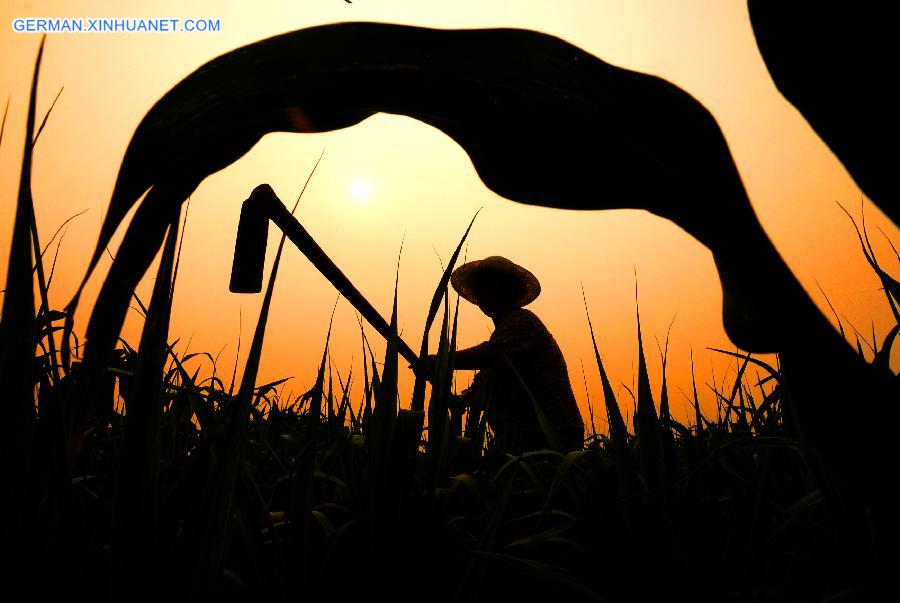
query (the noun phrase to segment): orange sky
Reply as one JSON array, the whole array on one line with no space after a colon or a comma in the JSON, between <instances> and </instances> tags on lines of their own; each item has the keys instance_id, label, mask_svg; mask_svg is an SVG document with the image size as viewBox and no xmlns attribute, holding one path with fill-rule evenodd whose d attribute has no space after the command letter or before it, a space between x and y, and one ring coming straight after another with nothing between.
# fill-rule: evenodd
<instances>
[{"instance_id":1,"label":"orange sky","mask_svg":"<svg viewBox=\"0 0 900 603\"><path fill-rule=\"evenodd\" d=\"M89 210L68 228L50 298L58 306L65 305L83 274L126 144L146 110L179 80L205 61L238 46L293 29L343 20L369 20L442 27L524 27L557 35L616 65L659 75L686 89L716 115L764 227L808 291L823 308L818 281L841 313L866 334L872 321L882 337L890 318L876 279L869 273L839 202L859 213L861 194L838 161L773 86L756 47L743 0L640 1L540 0L426 2L399 0L257 0L253 2L184 1L4 0L0 5L0 96L12 96L0 167L0 249L8 249L24 131L25 102L39 36L12 33L14 17L69 16L219 17L224 31L212 34L55 34L48 37L37 110L42 115L61 85L65 90L36 150L33 186L40 232L45 241L70 214ZM693 347L700 382L710 381L713 369L720 380L730 364L703 348L729 346L721 325L721 295L710 252L671 223L640 211L572 212L516 205L486 190L462 150L438 131L405 117L378 116L347 130L321 135L270 134L239 162L208 178L193 195L170 334L196 351L222 352L222 369L231 372L241 310L245 343L256 320L260 297L228 293L231 258L240 204L257 184L268 181L285 202L293 199L322 148L327 152L296 216L376 307L389 314L397 252L405 235L400 277L400 324L404 338L417 349L431 293L441 273L437 253L446 260L475 210L483 208L470 237L469 258L502 254L530 268L542 282L544 294L530 307L544 320L564 350L578 399L583 406L582 360L594 401L600 392L579 289L584 284L603 356L616 383L631 385L635 366L634 271L638 274L646 350L651 354L651 383L658 392L660 375L654 335L661 339L674 315L669 365L674 413L685 416L679 388L690 391L689 352ZM299 393L311 385L336 293L295 249L288 249L276 287L260 380L294 376L288 387ZM359 337L353 310L343 301L337 309L332 350L337 367L359 366ZM460 312L460 344L473 345L490 335L490 321L466 303ZM899 232L866 200L865 209L872 233L878 224L897 242ZM100 278L93 278L76 320L83 327ZM136 344L141 320L132 313L124 335ZM879 235L873 238L889 270L894 268ZM704 409L715 412L711 395L705 396ZM148 282L138 290L149 298ZM411 387L409 373L400 385Z\"/></svg>"}]
</instances>

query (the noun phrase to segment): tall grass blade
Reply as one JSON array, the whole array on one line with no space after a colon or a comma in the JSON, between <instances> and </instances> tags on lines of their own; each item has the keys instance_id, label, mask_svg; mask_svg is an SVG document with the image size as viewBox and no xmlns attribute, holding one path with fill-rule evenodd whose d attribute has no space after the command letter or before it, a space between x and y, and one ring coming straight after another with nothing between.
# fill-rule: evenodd
<instances>
[{"instance_id":1,"label":"tall grass blade","mask_svg":"<svg viewBox=\"0 0 900 603\"><path fill-rule=\"evenodd\" d=\"M429 430L426 460L429 474L428 479L431 494L444 477L442 470L446 464L448 455L449 425L448 412L453 379L449 307L448 295L444 295L444 310L432 388L428 409L428 420Z\"/></svg>"},{"instance_id":2,"label":"tall grass blade","mask_svg":"<svg viewBox=\"0 0 900 603\"><path fill-rule=\"evenodd\" d=\"M364 407L360 419L362 426L363 433L367 433L366 432L371 423L373 390L369 375L369 364L367 350L367 344L364 330L361 319L359 321L362 350L362 361L364 373ZM377 374L375 370L374 358L372 358L372 365L373 373Z\"/></svg>"},{"instance_id":3,"label":"tall grass blade","mask_svg":"<svg viewBox=\"0 0 900 603\"><path fill-rule=\"evenodd\" d=\"M38 316L50 310L49 301L49 285L44 271L43 260L43 254L39 252L41 248L33 201L31 205L32 214L31 223L32 244L35 257L35 266L38 289L42 303L38 311ZM59 381L61 374L54 335L52 331L46 334L47 345L49 349L49 366L55 381ZM62 92L62 86L46 113L31 144L32 152Z\"/></svg>"},{"instance_id":4,"label":"tall grass blade","mask_svg":"<svg viewBox=\"0 0 900 603\"><path fill-rule=\"evenodd\" d=\"M669 395L667 383L667 364L668 350L671 328L670 322L663 349L661 351L661 364L662 378L660 396L660 412L659 417L660 435L662 443L664 469L663 474L667 483L671 483L675 480L677 463L675 438L672 431L673 421L669 406Z\"/></svg>"},{"instance_id":5,"label":"tall grass blade","mask_svg":"<svg viewBox=\"0 0 900 603\"><path fill-rule=\"evenodd\" d=\"M2 141L4 136L5 130L5 126L8 114L8 111L10 102L10 98L8 97L5 107L3 117L1 122L0 120L0 145L2 145Z\"/></svg>"},{"instance_id":6,"label":"tall grass blade","mask_svg":"<svg viewBox=\"0 0 900 603\"><path fill-rule=\"evenodd\" d=\"M595 357L600 375L610 432L610 437L616 446L622 446L618 450L623 450L627 439L627 428L600 355L591 321L585 294L582 287L583 299Z\"/></svg>"},{"instance_id":7,"label":"tall grass blade","mask_svg":"<svg viewBox=\"0 0 900 603\"><path fill-rule=\"evenodd\" d=\"M430 330L439 308L441 299L445 294L452 273L461 250L478 215L480 208L473 217L450 258L432 297L425 324L420 350L419 358L424 359L428 353L428 342ZM426 377L417 369L411 404L411 411L424 411L424 405Z\"/></svg>"},{"instance_id":8,"label":"tall grass blade","mask_svg":"<svg viewBox=\"0 0 900 603\"><path fill-rule=\"evenodd\" d=\"M817 286L822 294L829 308L837 323L839 331L842 337L846 337L844 326L837 312L830 299L820 284L816 281Z\"/></svg>"},{"instance_id":9,"label":"tall grass blade","mask_svg":"<svg viewBox=\"0 0 900 603\"><path fill-rule=\"evenodd\" d=\"M674 322L674 317L668 328L663 348L660 352L661 358L661 362L662 380L660 394L660 405L659 417L662 422L668 422L671 418L669 403L669 397L667 381L667 360L669 343L672 325Z\"/></svg>"},{"instance_id":10,"label":"tall grass blade","mask_svg":"<svg viewBox=\"0 0 900 603\"><path fill-rule=\"evenodd\" d=\"M38 81L45 40L42 36L34 68L26 124L25 141L9 258L5 291L0 319L0 389L4 396L4 431L0 441L0 452L3 471L0 514L3 527L0 538L2 548L14 551L21 533L24 498L29 489L35 416L33 390L33 367L35 347L35 313L32 268L33 253L31 232L34 212L31 191L32 149Z\"/></svg>"},{"instance_id":11,"label":"tall grass blade","mask_svg":"<svg viewBox=\"0 0 900 603\"><path fill-rule=\"evenodd\" d=\"M635 425L639 443L639 460L644 479L651 488L659 487L661 479L661 461L662 447L657 413L652 394L642 340L642 332L640 319L639 308L637 309L638 361L638 373L636 415Z\"/></svg>"},{"instance_id":12,"label":"tall grass blade","mask_svg":"<svg viewBox=\"0 0 900 603\"><path fill-rule=\"evenodd\" d=\"M139 346L135 371L126 403L125 429L116 477L111 534L112 568L110 574L113 597L117 600L143 601L148 598L151 586L148 582L155 573L157 558L160 449L161 379L169 348L167 343L174 282L174 266L178 236L178 219L172 222L165 244Z\"/></svg>"},{"instance_id":13,"label":"tall grass blade","mask_svg":"<svg viewBox=\"0 0 900 603\"><path fill-rule=\"evenodd\" d=\"M335 414L334 409L334 398L333 375L333 362L329 362L328 367L328 386L326 398L327 402L327 409L326 418L329 425L333 422Z\"/></svg>"},{"instance_id":14,"label":"tall grass blade","mask_svg":"<svg viewBox=\"0 0 900 603\"><path fill-rule=\"evenodd\" d=\"M331 315L322 356L313 387L301 396L301 401L309 401L310 407L309 417L315 422L318 422L322 415L322 408L324 392L325 376L325 371L329 353L330 340L332 331L334 315L339 298L335 302Z\"/></svg>"},{"instance_id":15,"label":"tall grass blade","mask_svg":"<svg viewBox=\"0 0 900 603\"><path fill-rule=\"evenodd\" d=\"M897 323L900 323L900 308L897 307L900 303L900 283L884 270L880 265L868 237L865 225L865 218L864 213L862 219L862 230L848 210L838 203L839 206L849 218L856 233L865 258L882 283L884 292L889 306Z\"/></svg>"},{"instance_id":16,"label":"tall grass blade","mask_svg":"<svg viewBox=\"0 0 900 603\"><path fill-rule=\"evenodd\" d=\"M344 383L340 376L340 373L338 373L339 384L341 389L341 396L336 419L336 426L341 426L345 425L348 411L350 414L351 427L353 420L353 411L350 400L352 391L353 381L353 366L351 366L346 383Z\"/></svg>"},{"instance_id":17,"label":"tall grass blade","mask_svg":"<svg viewBox=\"0 0 900 603\"><path fill-rule=\"evenodd\" d=\"M381 425L383 429L388 429L397 412L398 392L398 378L399 364L398 360L399 348L398 321L398 293L399 277L395 281L395 285L389 334L387 338L384 365L381 375L381 387L376 398L375 415L381 417L386 422ZM389 430L381 434L387 436Z\"/></svg>"},{"instance_id":18,"label":"tall grass blade","mask_svg":"<svg viewBox=\"0 0 900 603\"><path fill-rule=\"evenodd\" d=\"M233 395L235 383L236 383L237 369L240 357L242 338L242 309L239 309L239 322L238 337L235 356L235 359L229 387L227 392L229 397Z\"/></svg>"},{"instance_id":19,"label":"tall grass blade","mask_svg":"<svg viewBox=\"0 0 900 603\"><path fill-rule=\"evenodd\" d=\"M885 337L881 347L876 353L873 359L872 364L886 371L890 371L890 360L892 348L895 341L900 330L900 323L893 326Z\"/></svg>"},{"instance_id":20,"label":"tall grass blade","mask_svg":"<svg viewBox=\"0 0 900 603\"><path fill-rule=\"evenodd\" d=\"M37 131L32 142L33 148L37 143L42 133L53 110L63 91L64 87L61 86L56 96L52 102L48 110L45 114Z\"/></svg>"},{"instance_id":21,"label":"tall grass blade","mask_svg":"<svg viewBox=\"0 0 900 603\"><path fill-rule=\"evenodd\" d=\"M251 411L255 395L255 385L261 359L266 327L277 275L287 235L282 235L277 250L238 392L229 411L223 448L220 452L219 461L212 466L205 504L205 513L192 574L189 597L191 601L207 601L210 593L216 591L231 530L231 517L234 492L248 430ZM256 187L251 196L268 192L261 187Z\"/></svg>"},{"instance_id":22,"label":"tall grass blade","mask_svg":"<svg viewBox=\"0 0 900 603\"><path fill-rule=\"evenodd\" d=\"M690 354L692 387L693 395L692 402L695 412L695 419L698 439L702 436L704 425L707 422L701 411L700 406L696 383L694 366L693 351L691 350Z\"/></svg>"},{"instance_id":23,"label":"tall grass blade","mask_svg":"<svg viewBox=\"0 0 900 603\"><path fill-rule=\"evenodd\" d=\"M580 361L582 370L583 382L586 400L586 404L588 408L591 431L591 435L592 441L596 441L598 434L596 426L594 410L586 378L586 370L585 372L583 361Z\"/></svg>"},{"instance_id":24,"label":"tall grass blade","mask_svg":"<svg viewBox=\"0 0 900 603\"><path fill-rule=\"evenodd\" d=\"M374 552L387 544L397 519L398 510L393 497L397 494L393 487L395 475L391 465L392 444L397 416L399 354L398 311L399 261L398 258L398 272L395 282L394 296L385 354L384 365L379 379L373 357L372 362L374 403L367 438L370 454L369 462L370 466L369 480L370 488L370 547Z\"/></svg>"},{"instance_id":25,"label":"tall grass blade","mask_svg":"<svg viewBox=\"0 0 900 603\"><path fill-rule=\"evenodd\" d=\"M767 371L771 377L780 383L781 379L781 372L777 369L769 364L757 358L753 358L750 353L744 354L737 352L733 352L717 348L710 347L709 350L744 360L761 368Z\"/></svg>"}]
</instances>

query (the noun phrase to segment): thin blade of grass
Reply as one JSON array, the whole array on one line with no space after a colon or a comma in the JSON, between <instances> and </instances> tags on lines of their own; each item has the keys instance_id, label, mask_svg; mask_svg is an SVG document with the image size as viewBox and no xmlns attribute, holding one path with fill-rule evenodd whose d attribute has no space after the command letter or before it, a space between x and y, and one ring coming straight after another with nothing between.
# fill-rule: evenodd
<instances>
[{"instance_id":1,"label":"thin blade of grass","mask_svg":"<svg viewBox=\"0 0 900 603\"><path fill-rule=\"evenodd\" d=\"M881 347L875 355L873 359L872 364L884 370L889 371L890 369L890 360L892 348L895 341L900 330L900 323L893 326L885 337Z\"/></svg>"},{"instance_id":2,"label":"thin blade of grass","mask_svg":"<svg viewBox=\"0 0 900 603\"><path fill-rule=\"evenodd\" d=\"M205 508L204 520L192 574L189 597L190 601L205 601L213 590L219 578L231 530L231 516L235 487L248 431L255 390L255 384L261 360L266 327L277 275L287 235L282 235L275 257L241 382L235 402L230 409L231 415L228 420L220 459L212 468ZM254 194L261 188L257 187Z\"/></svg>"},{"instance_id":3,"label":"thin blade of grass","mask_svg":"<svg viewBox=\"0 0 900 603\"><path fill-rule=\"evenodd\" d=\"M766 370L776 381L780 382L781 378L781 372L764 361L752 357L750 353L743 354L738 352L733 352L717 348L710 348L712 347L706 349L747 361Z\"/></svg>"},{"instance_id":4,"label":"thin blade of grass","mask_svg":"<svg viewBox=\"0 0 900 603\"><path fill-rule=\"evenodd\" d=\"M643 475L645 480L651 488L659 486L661 478L661 459L662 447L659 428L659 422L652 394L642 340L642 331L639 310L638 306L636 315L637 321L638 351L638 377L635 427L639 441L639 459Z\"/></svg>"},{"instance_id":5,"label":"thin blade of grass","mask_svg":"<svg viewBox=\"0 0 900 603\"><path fill-rule=\"evenodd\" d=\"M367 436L370 454L369 464L370 468L369 478L371 486L369 502L371 517L380 519L370 522L370 545L376 547L390 537L397 517L397 511L392 498L397 494L392 487L394 476L390 462L393 436L397 417L398 356L399 352L398 312L399 260L395 285L392 311L381 378L378 378L373 358L373 380L374 406Z\"/></svg>"},{"instance_id":6,"label":"thin blade of grass","mask_svg":"<svg viewBox=\"0 0 900 603\"><path fill-rule=\"evenodd\" d=\"M13 552L18 543L18 536L21 532L24 497L29 488L28 482L31 466L31 452L35 414L32 386L33 373L35 313L32 268L33 254L31 232L34 212L31 193L32 153L31 142L34 130L36 97L45 37L42 36L34 68L26 124L25 141L7 273L6 284L0 319L0 390L5 396L4 431L0 446L4 473L1 506L3 529L0 538Z\"/></svg>"},{"instance_id":7,"label":"thin blade of grass","mask_svg":"<svg viewBox=\"0 0 900 603\"><path fill-rule=\"evenodd\" d=\"M10 97L8 96L3 115L2 121L0 121L0 145L2 145L2 141L4 136L5 130L5 126L8 114L8 111L10 103Z\"/></svg>"},{"instance_id":8,"label":"thin blade of grass","mask_svg":"<svg viewBox=\"0 0 900 603\"><path fill-rule=\"evenodd\" d=\"M301 396L302 401L309 401L310 405L310 411L309 416L313 421L317 422L321 419L325 379L325 372L328 356L334 316L339 298L335 302L331 315L327 332L322 356L313 387Z\"/></svg>"},{"instance_id":9,"label":"thin blade of grass","mask_svg":"<svg viewBox=\"0 0 900 603\"><path fill-rule=\"evenodd\" d=\"M444 296L444 311L430 400L428 407L428 421L429 429L426 459L428 471L429 494L432 495L444 476L442 472L448 455L449 424L448 420L449 404L453 375L452 376L449 304L447 295Z\"/></svg>"},{"instance_id":10,"label":"thin blade of grass","mask_svg":"<svg viewBox=\"0 0 900 603\"><path fill-rule=\"evenodd\" d=\"M865 218L864 213L862 219L862 230L850 212L839 203L838 205L850 219L852 225L855 230L862 250L866 260L872 269L881 280L887 301L892 312L896 322L900 324L900 309L897 304L900 302L900 283L884 270L880 265L873 249L869 241L865 225Z\"/></svg>"},{"instance_id":11,"label":"thin blade of grass","mask_svg":"<svg viewBox=\"0 0 900 603\"><path fill-rule=\"evenodd\" d=\"M52 102L48 110L45 114L37 131L32 142L32 146L36 145L41 134L42 133L53 110L63 91L64 87L62 85L56 96Z\"/></svg>"},{"instance_id":12,"label":"thin blade of grass","mask_svg":"<svg viewBox=\"0 0 900 603\"><path fill-rule=\"evenodd\" d=\"M661 369L662 373L660 397L659 422L663 453L663 474L667 483L673 482L675 478L677 461L676 457L675 440L671 427L674 423L671 416L669 405L669 396L667 382L667 365L668 351L671 329L674 322L674 317L668 328L664 345L660 351L661 359Z\"/></svg>"},{"instance_id":13,"label":"thin blade of grass","mask_svg":"<svg viewBox=\"0 0 900 603\"><path fill-rule=\"evenodd\" d=\"M599 370L609 426L610 430L610 436L614 443L617 442L624 445L627 439L627 428L600 355L591 321L585 294L582 287L583 299L596 362Z\"/></svg>"},{"instance_id":14,"label":"thin blade of grass","mask_svg":"<svg viewBox=\"0 0 900 603\"><path fill-rule=\"evenodd\" d=\"M429 333L440 306L440 302L447 289L450 278L461 250L478 215L480 208L473 217L450 258L432 297L425 324L419 358L424 359L428 353L428 345ZM425 376L417 369L411 404L411 411L424 411L424 404L426 381Z\"/></svg>"},{"instance_id":15,"label":"thin blade of grass","mask_svg":"<svg viewBox=\"0 0 900 603\"><path fill-rule=\"evenodd\" d=\"M588 386L583 361L580 361L582 370L583 382L587 407L588 407L592 441L596 441L598 435L596 427L594 411Z\"/></svg>"},{"instance_id":16,"label":"thin blade of grass","mask_svg":"<svg viewBox=\"0 0 900 603\"><path fill-rule=\"evenodd\" d=\"M178 223L176 219L170 227L157 275L138 351L136 368L126 406L125 429L115 486L111 540L113 569L110 573L112 593L116 599L144 601L150 589L149 581L154 574L158 547L160 439L161 395L160 381L169 349L167 341L171 311Z\"/></svg>"},{"instance_id":17,"label":"thin blade of grass","mask_svg":"<svg viewBox=\"0 0 900 603\"><path fill-rule=\"evenodd\" d=\"M695 419L697 427L697 431L698 439L702 435L704 424L708 422L701 412L696 383L694 365L693 353L692 349L690 353L691 367L691 373L693 396L692 402L695 412Z\"/></svg>"}]
</instances>

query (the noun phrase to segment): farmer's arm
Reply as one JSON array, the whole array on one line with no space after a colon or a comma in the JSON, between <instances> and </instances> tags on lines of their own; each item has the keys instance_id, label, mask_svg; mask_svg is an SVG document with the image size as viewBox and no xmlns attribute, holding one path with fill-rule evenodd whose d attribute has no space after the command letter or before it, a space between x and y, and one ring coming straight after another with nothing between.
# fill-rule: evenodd
<instances>
[{"instance_id":1,"label":"farmer's arm","mask_svg":"<svg viewBox=\"0 0 900 603\"><path fill-rule=\"evenodd\" d=\"M456 351L454 358L454 370L478 370L489 367L497 361L497 352L494 345L490 341L486 341L470 348Z\"/></svg>"},{"instance_id":2,"label":"farmer's arm","mask_svg":"<svg viewBox=\"0 0 900 603\"><path fill-rule=\"evenodd\" d=\"M497 360L497 353L494 345L490 341L486 341L470 348L456 351L454 359L454 370L479 370L490 366ZM425 361L427 371L431 373L434 369L437 359L436 355L428 355Z\"/></svg>"},{"instance_id":3,"label":"farmer's arm","mask_svg":"<svg viewBox=\"0 0 900 603\"><path fill-rule=\"evenodd\" d=\"M519 309L505 316L497 325L490 339L473 347L456 351L454 365L454 370L478 370L490 367L500 360L501 354L505 354L512 358L517 355L528 352L537 342L537 332L543 327L538 318L531 312ZM427 366L433 371L437 359L433 354L427 357Z\"/></svg>"}]
</instances>

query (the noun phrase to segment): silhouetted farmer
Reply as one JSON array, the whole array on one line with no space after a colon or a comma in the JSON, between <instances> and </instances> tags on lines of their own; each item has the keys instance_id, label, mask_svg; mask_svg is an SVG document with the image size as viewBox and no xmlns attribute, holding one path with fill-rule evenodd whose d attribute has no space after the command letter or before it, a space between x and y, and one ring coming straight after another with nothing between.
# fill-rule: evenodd
<instances>
[{"instance_id":1,"label":"silhouetted farmer","mask_svg":"<svg viewBox=\"0 0 900 603\"><path fill-rule=\"evenodd\" d=\"M583 445L584 425L573 394L564 358L554 338L537 316L523 307L533 301L540 293L540 283L531 272L503 257L494 256L464 264L452 272L451 283L460 296L476 305L494 322L495 330L487 342L456 352L454 369L459 370L478 370L472 385L464 394L467 404L483 404L486 417L495 435L495 444L505 450L518 451L548 447L548 441L541 427L529 391L540 407L565 449L570 450L579 448Z\"/></svg>"}]
</instances>

